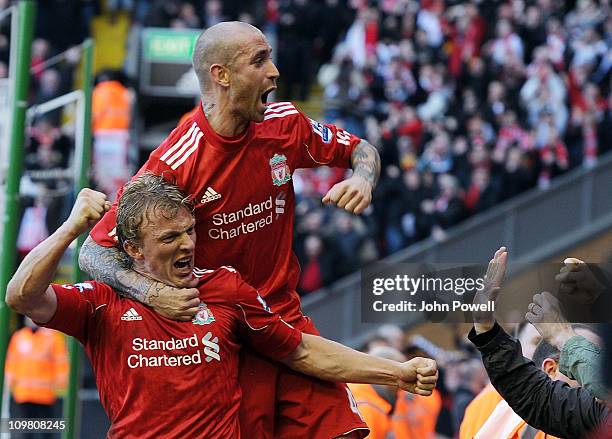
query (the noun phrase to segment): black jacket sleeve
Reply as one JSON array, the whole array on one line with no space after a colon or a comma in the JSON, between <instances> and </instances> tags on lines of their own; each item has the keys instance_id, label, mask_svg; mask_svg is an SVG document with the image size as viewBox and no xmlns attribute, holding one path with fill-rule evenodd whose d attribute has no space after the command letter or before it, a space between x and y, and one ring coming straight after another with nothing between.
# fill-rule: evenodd
<instances>
[{"instance_id":1,"label":"black jacket sleeve","mask_svg":"<svg viewBox=\"0 0 612 439\"><path fill-rule=\"evenodd\" d=\"M523 357L520 343L511 337L497 324L489 331L477 335L473 327L468 337L481 352L484 365L492 384L512 409L531 426L545 432L556 436L570 439L582 437L591 431L607 417L608 409L597 401L586 389L569 387L566 383L552 380L531 361Z\"/></svg>"}]
</instances>

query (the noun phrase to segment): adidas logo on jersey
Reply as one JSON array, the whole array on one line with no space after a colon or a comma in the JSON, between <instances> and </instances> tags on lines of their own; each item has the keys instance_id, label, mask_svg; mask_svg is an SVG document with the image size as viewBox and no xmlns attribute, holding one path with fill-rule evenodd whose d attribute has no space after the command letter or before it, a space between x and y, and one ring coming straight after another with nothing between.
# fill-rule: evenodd
<instances>
[{"instance_id":1,"label":"adidas logo on jersey","mask_svg":"<svg viewBox=\"0 0 612 439\"><path fill-rule=\"evenodd\" d=\"M221 194L217 193L213 188L209 186L206 190L204 195L201 200L202 204L210 202L218 199L222 197Z\"/></svg>"},{"instance_id":2,"label":"adidas logo on jersey","mask_svg":"<svg viewBox=\"0 0 612 439\"><path fill-rule=\"evenodd\" d=\"M121 320L128 321L137 321L142 320L142 316L140 316L134 308L130 308L129 310L125 312L121 318Z\"/></svg>"}]
</instances>

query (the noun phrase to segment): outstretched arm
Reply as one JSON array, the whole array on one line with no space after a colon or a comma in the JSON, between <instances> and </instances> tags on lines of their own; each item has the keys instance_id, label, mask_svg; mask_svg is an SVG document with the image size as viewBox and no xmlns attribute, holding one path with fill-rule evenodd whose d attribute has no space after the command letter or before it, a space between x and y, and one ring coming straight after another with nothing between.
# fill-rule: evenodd
<instances>
[{"instance_id":1,"label":"outstretched arm","mask_svg":"<svg viewBox=\"0 0 612 439\"><path fill-rule=\"evenodd\" d=\"M426 396L431 395L438 378L436 361L418 357L403 363L376 357L359 352L340 344L321 337L303 333L301 345L283 362L295 370L328 381L332 381L377 384L397 386L407 391Z\"/></svg>"},{"instance_id":2,"label":"outstretched arm","mask_svg":"<svg viewBox=\"0 0 612 439\"><path fill-rule=\"evenodd\" d=\"M369 205L372 199L372 192L376 185L380 174L381 167L379 154L375 147L370 144L365 140L361 140L354 150L351 156L351 165L354 171L351 177L333 186L324 197L322 201L327 204L334 204L352 213L359 214L363 212Z\"/></svg>"},{"instance_id":3,"label":"outstretched arm","mask_svg":"<svg viewBox=\"0 0 612 439\"><path fill-rule=\"evenodd\" d=\"M55 313L57 306L57 301L55 293L50 285L59 263L65 251L73 240L86 231L92 224L100 219L106 210L110 209L110 204L103 193L97 192L90 189L83 189L79 194L70 216L52 235L36 247L26 256L8 285L6 298L7 304L18 312L26 315L38 322L45 323L49 321Z\"/></svg>"},{"instance_id":4,"label":"outstretched arm","mask_svg":"<svg viewBox=\"0 0 612 439\"><path fill-rule=\"evenodd\" d=\"M152 307L158 313L168 318L183 321L190 321L197 311L199 304L199 292L196 288L184 289L178 289L156 281L140 274L127 267L119 250L115 247L105 247L98 244L89 236L81 249L79 260L80 268L98 281L109 285L122 294Z\"/></svg>"}]
</instances>

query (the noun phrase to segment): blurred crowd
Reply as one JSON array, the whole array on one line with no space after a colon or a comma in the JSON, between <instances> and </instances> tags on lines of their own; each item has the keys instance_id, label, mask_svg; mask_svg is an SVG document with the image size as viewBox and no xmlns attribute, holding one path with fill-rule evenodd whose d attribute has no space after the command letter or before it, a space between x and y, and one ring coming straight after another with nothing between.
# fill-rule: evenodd
<instances>
[{"instance_id":1,"label":"blurred crowd","mask_svg":"<svg viewBox=\"0 0 612 439\"><path fill-rule=\"evenodd\" d=\"M363 218L345 217L342 213L319 208L318 199L331 185L343 178L343 174L325 169L303 172L297 178L296 189L300 198L297 248L303 267L320 266L321 281L301 285L305 292L373 260L394 252L424 238L445 239L447 228L533 187L548 188L551 179L577 166L592 167L599 156L612 148L607 136L611 129L610 70L612 66L612 18L607 1L582 0L574 1L535 0L487 1L394 0L375 2L352 1L347 6L355 16L343 38L334 48L331 60L320 67L317 78L324 91L325 119L363 137L380 149L383 169L372 208Z\"/></svg>"}]
</instances>

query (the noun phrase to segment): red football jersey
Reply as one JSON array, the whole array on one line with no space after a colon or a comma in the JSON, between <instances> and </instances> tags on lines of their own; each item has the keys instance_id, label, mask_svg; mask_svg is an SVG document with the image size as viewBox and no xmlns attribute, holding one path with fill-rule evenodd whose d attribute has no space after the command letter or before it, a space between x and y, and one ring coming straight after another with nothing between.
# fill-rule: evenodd
<instances>
[{"instance_id":1,"label":"red football jersey","mask_svg":"<svg viewBox=\"0 0 612 439\"><path fill-rule=\"evenodd\" d=\"M350 166L350 156L361 139L331 125L324 125L308 118L287 101L268 105L263 122L250 124L242 135L232 138L222 137L212 130L201 109L174 130L161 146L154 151L139 172L151 171L175 183L196 202L195 214L197 222L196 266L216 268L222 265L230 265L236 268L246 282L259 290L273 310L281 314L286 321L299 327L303 325L299 297L295 291L299 278L299 265L292 249L295 196L291 178L295 169L326 165L346 168ZM92 237L101 245L114 246L115 206L91 232Z\"/></svg>"},{"instance_id":2,"label":"red football jersey","mask_svg":"<svg viewBox=\"0 0 612 439\"><path fill-rule=\"evenodd\" d=\"M271 313L265 301L228 266L215 270L193 270L200 278L200 310L191 322L177 322L158 315L150 308L136 301L120 297L108 285L92 282L70 285L53 285L58 301L57 313L45 326L76 337L83 345L92 363L102 404L112 423L108 437L135 438L236 438L240 436L238 414L241 393L238 381L239 336L246 338L252 346L273 359L283 359L295 350L301 341L301 333L280 319L278 314Z\"/></svg>"}]
</instances>

